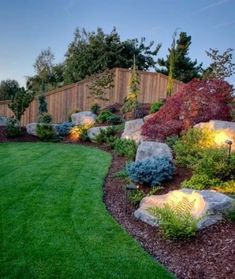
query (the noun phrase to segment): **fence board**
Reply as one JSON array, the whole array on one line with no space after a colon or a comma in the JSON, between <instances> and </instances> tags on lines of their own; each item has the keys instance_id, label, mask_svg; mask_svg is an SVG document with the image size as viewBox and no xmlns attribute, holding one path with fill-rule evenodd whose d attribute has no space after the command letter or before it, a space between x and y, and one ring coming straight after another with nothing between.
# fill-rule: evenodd
<instances>
[{"instance_id":1,"label":"fence board","mask_svg":"<svg viewBox=\"0 0 235 279\"><path fill-rule=\"evenodd\" d=\"M81 110L89 110L91 105L95 102L99 103L102 106L104 106L116 103L123 103L124 98L127 96L129 83L131 73L129 69L116 68L112 70L114 74L114 87L107 90L107 96L110 101L98 101L91 97L89 97L89 89L88 87L89 79L85 80L58 88L49 92L45 93L48 106L48 111L53 117L53 122L58 123L68 120L68 116L71 111L78 108ZM167 76L157 73L139 71L140 81L140 90L139 101L143 103L152 103L166 97ZM25 112L22 118L21 124L25 125L31 122L36 122L38 117L38 99L36 96L35 98ZM0 116L5 116L9 117L13 115L12 111L8 107L8 101L0 101ZM183 83L175 80L174 85L173 93L177 92L182 87Z\"/></svg>"}]
</instances>

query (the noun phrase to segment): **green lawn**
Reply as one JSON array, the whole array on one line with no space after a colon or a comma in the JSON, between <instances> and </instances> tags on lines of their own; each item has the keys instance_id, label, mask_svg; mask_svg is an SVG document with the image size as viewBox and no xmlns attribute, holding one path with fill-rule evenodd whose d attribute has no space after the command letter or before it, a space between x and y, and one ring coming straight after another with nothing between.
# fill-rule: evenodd
<instances>
[{"instance_id":1,"label":"green lawn","mask_svg":"<svg viewBox=\"0 0 235 279\"><path fill-rule=\"evenodd\" d=\"M103 181L111 162L111 155L99 150L76 145L70 145L39 143L13 143L11 144L0 144L0 160L1 164L0 173L1 218L0 229L1 245L0 264L0 278L77 278L81 279L86 278L166 278L173 278L165 269L154 261L112 218L108 213L102 201L102 189Z\"/></svg>"}]
</instances>

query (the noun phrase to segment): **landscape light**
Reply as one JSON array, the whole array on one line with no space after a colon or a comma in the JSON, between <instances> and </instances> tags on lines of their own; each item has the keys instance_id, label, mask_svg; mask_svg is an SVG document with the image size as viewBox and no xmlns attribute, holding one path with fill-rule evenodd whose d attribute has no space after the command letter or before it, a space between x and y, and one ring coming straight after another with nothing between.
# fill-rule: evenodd
<instances>
[{"instance_id":1,"label":"landscape light","mask_svg":"<svg viewBox=\"0 0 235 279\"><path fill-rule=\"evenodd\" d=\"M233 140L228 139L224 142L228 145L228 158L230 162L231 152L231 147L233 142L231 141Z\"/></svg>"}]
</instances>

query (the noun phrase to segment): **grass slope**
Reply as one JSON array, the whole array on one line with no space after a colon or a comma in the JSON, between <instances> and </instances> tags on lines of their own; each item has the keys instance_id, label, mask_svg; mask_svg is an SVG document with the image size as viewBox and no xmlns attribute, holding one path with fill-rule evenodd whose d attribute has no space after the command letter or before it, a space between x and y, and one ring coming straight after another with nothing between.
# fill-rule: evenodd
<instances>
[{"instance_id":1,"label":"grass slope","mask_svg":"<svg viewBox=\"0 0 235 279\"><path fill-rule=\"evenodd\" d=\"M162 266L156 263L112 218L107 212L102 200L102 184L111 162L111 155L99 150L75 145L67 145L39 143L35 144L0 144L0 156L1 160L0 177L1 216L0 230L1 249L0 278L7 278L131 278L173 278Z\"/></svg>"}]
</instances>

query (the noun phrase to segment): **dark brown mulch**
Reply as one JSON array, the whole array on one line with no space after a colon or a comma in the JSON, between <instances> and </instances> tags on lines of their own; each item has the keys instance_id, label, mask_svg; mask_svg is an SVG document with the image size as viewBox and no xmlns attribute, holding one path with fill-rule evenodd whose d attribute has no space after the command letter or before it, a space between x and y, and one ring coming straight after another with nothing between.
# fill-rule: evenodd
<instances>
[{"instance_id":1,"label":"dark brown mulch","mask_svg":"<svg viewBox=\"0 0 235 279\"><path fill-rule=\"evenodd\" d=\"M159 230L136 219L133 215L135 208L128 202L127 211L125 210L126 206L125 190L123 180L114 177L115 173L123 168L125 164L125 159L114 155L113 162L105 182L104 195L104 200L109 211L112 215L133 237L137 239L144 249L148 251L155 259L163 264L179 278L196 278L205 279L213 278L220 279L224 278L229 279L235 278L235 224L224 221L218 224L212 226L198 233L196 237L190 241L172 242L163 238ZM159 193L163 193L173 189L177 189L182 181L191 175L190 170L178 169L175 175L175 179L171 182L165 185L167 187Z\"/></svg>"},{"instance_id":2,"label":"dark brown mulch","mask_svg":"<svg viewBox=\"0 0 235 279\"><path fill-rule=\"evenodd\" d=\"M17 137L12 138L8 138L6 135L5 128L4 126L0 126L0 143L3 142L35 142L40 140L35 136L34 136L27 134L26 130L23 126L22 131L22 135Z\"/></svg>"}]
</instances>

